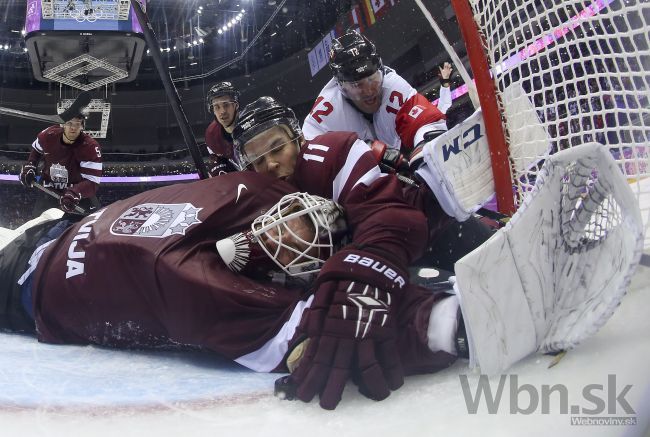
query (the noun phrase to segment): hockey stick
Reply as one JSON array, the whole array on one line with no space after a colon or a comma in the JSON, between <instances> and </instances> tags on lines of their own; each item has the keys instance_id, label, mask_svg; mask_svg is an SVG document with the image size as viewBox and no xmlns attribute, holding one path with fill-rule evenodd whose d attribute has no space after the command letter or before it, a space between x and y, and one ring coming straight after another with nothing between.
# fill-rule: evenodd
<instances>
[{"instance_id":1,"label":"hockey stick","mask_svg":"<svg viewBox=\"0 0 650 437\"><path fill-rule=\"evenodd\" d=\"M44 115L2 107L0 107L0 114L33 120L59 124L65 123L67 121L73 116L77 114L91 102L91 94L87 91L82 91L72 104L63 113L56 115Z\"/></svg>"},{"instance_id":2,"label":"hockey stick","mask_svg":"<svg viewBox=\"0 0 650 437\"><path fill-rule=\"evenodd\" d=\"M475 212L483 217L491 219L499 223L500 226L504 226L509 220L511 216L494 211L481 207ZM410 186L418 187L420 184L420 182L408 177L395 172L395 169L385 164L381 163L379 165L381 169L385 172L395 174L396 178L403 183Z\"/></svg>"},{"instance_id":3,"label":"hockey stick","mask_svg":"<svg viewBox=\"0 0 650 437\"><path fill-rule=\"evenodd\" d=\"M36 188L49 195L57 199L61 199L61 195L39 184L40 183L33 182L31 186ZM84 215L88 215L88 211L78 205L75 205L74 209L79 213Z\"/></svg>"},{"instance_id":4,"label":"hockey stick","mask_svg":"<svg viewBox=\"0 0 650 437\"><path fill-rule=\"evenodd\" d=\"M195 137L190 127L189 122L183 109L181 103L177 90L173 84L170 73L163 63L160 53L160 47L152 27L138 0L130 0L133 9L141 27L152 58L161 79L169 101L188 149L196 166L200 179L206 179L210 177L205 163L202 157Z\"/></svg>"}]
</instances>

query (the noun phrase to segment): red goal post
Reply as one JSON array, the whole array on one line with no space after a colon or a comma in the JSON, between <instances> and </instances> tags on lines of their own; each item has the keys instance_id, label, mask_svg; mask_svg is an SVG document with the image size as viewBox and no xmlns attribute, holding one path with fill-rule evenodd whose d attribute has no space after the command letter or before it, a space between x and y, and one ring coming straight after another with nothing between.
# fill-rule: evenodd
<instances>
[{"instance_id":1,"label":"red goal post","mask_svg":"<svg viewBox=\"0 0 650 437\"><path fill-rule=\"evenodd\" d=\"M640 204L647 238L650 219L650 36L650 2L638 0L451 0L466 46L482 109L490 147L499 211L512 214L531 190L542 162L550 154L585 143L599 143L608 148L628 180Z\"/></svg>"}]
</instances>

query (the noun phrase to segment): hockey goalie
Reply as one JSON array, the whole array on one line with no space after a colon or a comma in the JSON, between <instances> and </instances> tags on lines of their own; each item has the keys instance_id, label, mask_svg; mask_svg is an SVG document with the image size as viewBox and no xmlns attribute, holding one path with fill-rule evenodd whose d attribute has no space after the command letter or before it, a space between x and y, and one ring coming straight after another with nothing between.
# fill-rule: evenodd
<instances>
[{"instance_id":1,"label":"hockey goalie","mask_svg":"<svg viewBox=\"0 0 650 437\"><path fill-rule=\"evenodd\" d=\"M112 204L74 224L47 216L18 231L0 231L6 245L0 251L0 329L34 334L39 341L57 344L96 344L109 347L156 347L188 345L212 350L255 371L292 372L279 383L279 392L308 402L317 395L323 408L335 409L349 380L353 380L365 397L380 401L402 385L404 375L434 371L448 366L458 357L467 357L485 373L498 373L530 353L570 349L603 325L621 300L640 255L642 226L638 206L615 163L599 145L588 145L560 153L547 160L533 193L507 226L480 247L456 263L455 289L435 293L412 284L402 264L412 256L410 248L421 248L425 229L424 216L399 200L399 189L388 202L378 202L368 220L353 222L353 205L343 214L333 202L303 193L296 196L290 183L251 172L240 172L192 183L158 188ZM375 182L356 186L365 193L359 200L395 184L391 176L378 176ZM350 230L357 233L357 244L342 247L341 236ZM372 247L388 242L393 251L376 252Z\"/></svg>"}]
</instances>

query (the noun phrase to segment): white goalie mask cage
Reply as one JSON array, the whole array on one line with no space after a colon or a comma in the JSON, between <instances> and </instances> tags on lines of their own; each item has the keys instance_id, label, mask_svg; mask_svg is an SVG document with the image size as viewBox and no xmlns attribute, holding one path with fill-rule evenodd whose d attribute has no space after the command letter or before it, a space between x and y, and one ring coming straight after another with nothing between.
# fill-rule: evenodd
<instances>
[{"instance_id":1,"label":"white goalie mask cage","mask_svg":"<svg viewBox=\"0 0 650 437\"><path fill-rule=\"evenodd\" d=\"M346 227L342 211L339 205L332 201L306 193L294 193L285 196L275 205L264 214L255 219L251 226L253 235L257 240L260 246L277 265L289 276L301 276L313 274L319 271L323 264L333 253L339 235L345 231ZM297 234L292 224L297 220L304 220L311 231L310 236L306 238ZM280 260L281 254L293 258L285 265Z\"/></svg>"}]
</instances>

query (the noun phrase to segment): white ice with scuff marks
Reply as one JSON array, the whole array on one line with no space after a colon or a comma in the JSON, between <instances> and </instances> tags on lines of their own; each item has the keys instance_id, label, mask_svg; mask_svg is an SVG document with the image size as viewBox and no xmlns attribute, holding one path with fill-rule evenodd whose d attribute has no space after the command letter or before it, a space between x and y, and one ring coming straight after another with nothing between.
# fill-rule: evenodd
<instances>
[{"instance_id":1,"label":"white ice with scuff marks","mask_svg":"<svg viewBox=\"0 0 650 437\"><path fill-rule=\"evenodd\" d=\"M515 365L509 373L517 375L519 385L529 384L540 390L542 385L564 384L568 388L569 405L578 404L588 409L595 406L582 398L582 389L589 384L607 385L608 375L616 375L617 392L630 383L631 388L625 398L636 411L637 426L570 426L570 415L560 414L558 400L551 397L550 414L541 414L541 406L531 414L510 414L510 386L506 384L497 414L489 414L483 402L476 414L468 414L459 377L468 372L464 361L443 372L407 378L403 387L381 403L368 400L357 393L354 386L348 385L342 402L334 412L322 410L315 401L309 404L280 400L272 396L273 382L278 375L256 374L213 357L194 353L118 351L89 347L42 345L29 337L0 333L0 435L5 436L194 436L281 436L300 435L337 437L356 436L390 437L399 436L647 436L650 410L650 324L650 267L640 267L632 282L632 288L613 317L598 334L567 354L557 366L547 369L551 356L534 355ZM479 375L469 373L470 389L475 390ZM519 408L528 407L528 395L519 394ZM492 389L497 389L498 378L491 378ZM619 406L617 416L626 416Z\"/></svg>"}]
</instances>

